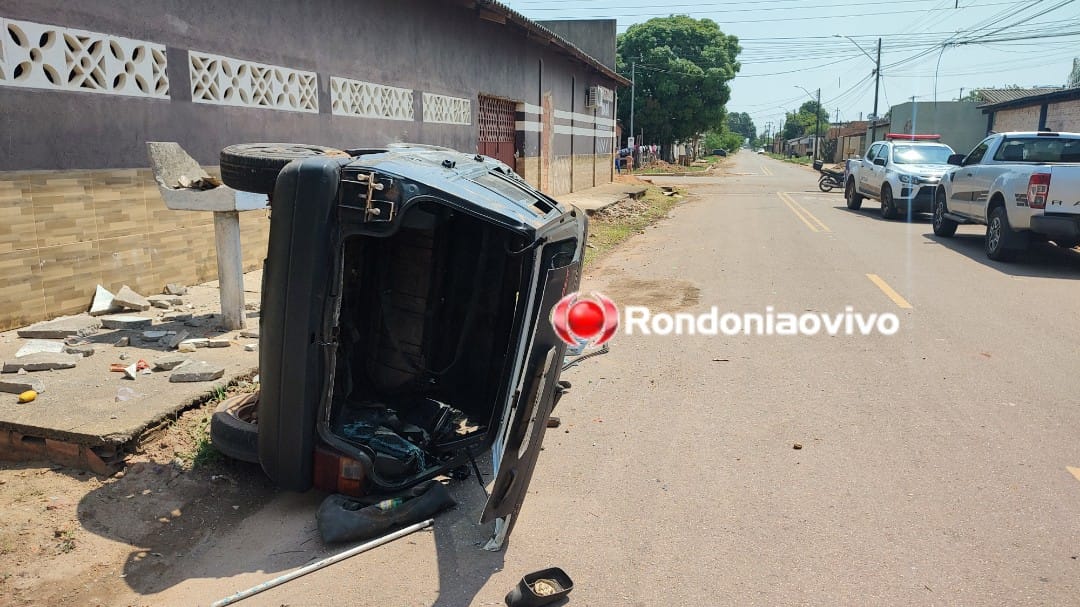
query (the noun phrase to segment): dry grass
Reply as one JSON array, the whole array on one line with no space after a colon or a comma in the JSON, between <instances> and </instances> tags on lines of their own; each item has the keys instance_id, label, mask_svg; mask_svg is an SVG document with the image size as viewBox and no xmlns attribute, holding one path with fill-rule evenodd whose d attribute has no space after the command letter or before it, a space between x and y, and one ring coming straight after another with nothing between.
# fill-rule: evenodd
<instances>
[{"instance_id":1,"label":"dry grass","mask_svg":"<svg viewBox=\"0 0 1080 607\"><path fill-rule=\"evenodd\" d=\"M660 187L650 187L641 199L623 201L600 211L590 218L588 242L585 257L586 266L635 234L643 233L644 228L666 217L668 213L682 198L681 194L666 197Z\"/></svg>"}]
</instances>

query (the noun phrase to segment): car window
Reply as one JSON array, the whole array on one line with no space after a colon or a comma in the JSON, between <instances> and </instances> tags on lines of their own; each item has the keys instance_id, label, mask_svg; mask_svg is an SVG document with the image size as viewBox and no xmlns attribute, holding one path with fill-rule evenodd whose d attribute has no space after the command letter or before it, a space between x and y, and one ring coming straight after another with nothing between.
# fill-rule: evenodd
<instances>
[{"instance_id":1,"label":"car window","mask_svg":"<svg viewBox=\"0 0 1080 607\"><path fill-rule=\"evenodd\" d=\"M882 146L882 144L873 144L866 154L866 159L872 162Z\"/></svg>"},{"instance_id":2,"label":"car window","mask_svg":"<svg viewBox=\"0 0 1080 607\"><path fill-rule=\"evenodd\" d=\"M1080 140L1054 137L1035 137L1015 138L1009 137L996 152L993 157L994 161L1013 162L1050 163L1057 162L1077 162L1080 157Z\"/></svg>"},{"instance_id":3,"label":"car window","mask_svg":"<svg viewBox=\"0 0 1080 607\"><path fill-rule=\"evenodd\" d=\"M899 164L945 164L949 156L953 153L952 149L944 145L898 145L893 148L893 161Z\"/></svg>"},{"instance_id":4,"label":"car window","mask_svg":"<svg viewBox=\"0 0 1080 607\"><path fill-rule=\"evenodd\" d=\"M989 144L989 140L984 140L971 151L965 159L963 165L970 165L980 163L988 148Z\"/></svg>"}]
</instances>

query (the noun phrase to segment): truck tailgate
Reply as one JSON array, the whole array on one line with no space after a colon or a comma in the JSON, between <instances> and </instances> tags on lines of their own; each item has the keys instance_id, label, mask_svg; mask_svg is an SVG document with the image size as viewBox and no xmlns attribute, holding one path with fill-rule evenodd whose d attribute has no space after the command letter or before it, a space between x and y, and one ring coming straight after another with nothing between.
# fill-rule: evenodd
<instances>
[{"instance_id":1,"label":"truck tailgate","mask_svg":"<svg viewBox=\"0 0 1080 607\"><path fill-rule=\"evenodd\" d=\"M1045 213L1064 214L1073 214L1080 215L1080 163L1073 164L1060 164L1046 167L1035 172L1049 172L1051 176L1045 209Z\"/></svg>"}]
</instances>

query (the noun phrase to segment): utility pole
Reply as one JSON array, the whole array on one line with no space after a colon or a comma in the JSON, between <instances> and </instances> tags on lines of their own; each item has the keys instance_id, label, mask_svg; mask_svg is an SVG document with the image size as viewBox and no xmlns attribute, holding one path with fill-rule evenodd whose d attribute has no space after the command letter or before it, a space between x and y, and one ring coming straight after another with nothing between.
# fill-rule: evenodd
<instances>
[{"instance_id":1,"label":"utility pole","mask_svg":"<svg viewBox=\"0 0 1080 607\"><path fill-rule=\"evenodd\" d=\"M632 61L632 84L631 105L629 137L633 139L634 133L634 109L636 93L636 63Z\"/></svg>"},{"instance_id":2,"label":"utility pole","mask_svg":"<svg viewBox=\"0 0 1080 607\"><path fill-rule=\"evenodd\" d=\"M814 149L814 160L818 160L820 143L821 103L821 90L819 86L817 90L816 124L815 128Z\"/></svg>"},{"instance_id":3,"label":"utility pole","mask_svg":"<svg viewBox=\"0 0 1080 607\"><path fill-rule=\"evenodd\" d=\"M881 72L881 52L882 40L879 36L877 47L877 53L875 73L875 86L874 109L873 108L874 116L872 126L872 131L871 142L876 141L876 124L879 119L878 113L879 95Z\"/></svg>"}]
</instances>

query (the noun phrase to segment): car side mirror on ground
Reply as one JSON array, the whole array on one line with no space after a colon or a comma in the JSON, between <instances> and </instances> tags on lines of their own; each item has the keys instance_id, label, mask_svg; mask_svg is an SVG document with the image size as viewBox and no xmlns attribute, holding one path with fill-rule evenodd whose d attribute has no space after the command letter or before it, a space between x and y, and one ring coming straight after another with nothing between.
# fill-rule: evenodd
<instances>
[{"instance_id":1,"label":"car side mirror on ground","mask_svg":"<svg viewBox=\"0 0 1080 607\"><path fill-rule=\"evenodd\" d=\"M886 164L886 159L882 158L875 158L873 162L874 162L875 165L881 166L885 166Z\"/></svg>"},{"instance_id":2,"label":"car side mirror on ground","mask_svg":"<svg viewBox=\"0 0 1080 607\"><path fill-rule=\"evenodd\" d=\"M963 154L951 154L947 160L947 164L957 166L963 166L963 162L966 156Z\"/></svg>"}]
</instances>

